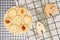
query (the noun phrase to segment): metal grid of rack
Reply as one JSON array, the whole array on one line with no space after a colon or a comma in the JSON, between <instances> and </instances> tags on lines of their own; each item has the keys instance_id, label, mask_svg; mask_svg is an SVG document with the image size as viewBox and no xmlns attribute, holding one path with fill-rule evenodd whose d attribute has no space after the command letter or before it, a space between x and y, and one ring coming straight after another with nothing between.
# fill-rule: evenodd
<instances>
[{"instance_id":1,"label":"metal grid of rack","mask_svg":"<svg viewBox=\"0 0 60 40\"><path fill-rule=\"evenodd\" d=\"M15 36L8 32L6 28L4 27L3 23L3 19L5 12L6 14L7 9L9 9L11 7L15 6L15 4L14 0L0 0L0 17L1 15L0 20L0 40L60 40L60 31L59 33L60 29L60 18L59 20L60 16L60 4L59 6L60 2L59 0L29 0L31 1L27 0L25 0L21 1L23 0L17 2L19 2L19 5L26 7L31 13L33 17L33 24L29 31L25 34ZM52 3L56 5L59 11L58 12L56 15L50 17L46 17L43 11L44 6L49 3ZM36 31L36 22L38 21L42 22L45 26L46 27L47 26L48 27L48 31L47 31L43 33L42 32L42 36L37 34ZM21 2L21 3L20 4L20 2ZM49 34L50 34L50 35L49 36Z\"/></svg>"}]
</instances>

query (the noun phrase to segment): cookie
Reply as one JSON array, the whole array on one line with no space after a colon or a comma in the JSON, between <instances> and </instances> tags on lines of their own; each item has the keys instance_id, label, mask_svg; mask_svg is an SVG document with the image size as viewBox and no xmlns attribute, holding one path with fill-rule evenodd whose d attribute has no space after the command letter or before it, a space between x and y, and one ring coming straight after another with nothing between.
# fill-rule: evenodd
<instances>
[{"instance_id":1,"label":"cookie","mask_svg":"<svg viewBox=\"0 0 60 40\"><path fill-rule=\"evenodd\" d=\"M13 19L16 15L17 13L16 8L12 7L13 8L8 9L7 14L9 17Z\"/></svg>"},{"instance_id":2,"label":"cookie","mask_svg":"<svg viewBox=\"0 0 60 40\"><path fill-rule=\"evenodd\" d=\"M25 8L24 7L20 7L18 10L20 16L23 17L25 16L27 12Z\"/></svg>"},{"instance_id":3,"label":"cookie","mask_svg":"<svg viewBox=\"0 0 60 40\"><path fill-rule=\"evenodd\" d=\"M10 28L9 27L12 23L12 19L8 17L6 17L6 19L5 17L3 21L6 28Z\"/></svg>"},{"instance_id":4,"label":"cookie","mask_svg":"<svg viewBox=\"0 0 60 40\"><path fill-rule=\"evenodd\" d=\"M13 20L13 24L20 26L18 25L20 25L22 21L20 16L16 16Z\"/></svg>"},{"instance_id":5,"label":"cookie","mask_svg":"<svg viewBox=\"0 0 60 40\"><path fill-rule=\"evenodd\" d=\"M19 34L19 27L15 25L11 25L9 29L8 27L9 32L10 32L15 35L18 34Z\"/></svg>"},{"instance_id":6,"label":"cookie","mask_svg":"<svg viewBox=\"0 0 60 40\"><path fill-rule=\"evenodd\" d=\"M29 26L25 24L21 24L19 28L21 33L25 33L29 30Z\"/></svg>"},{"instance_id":7,"label":"cookie","mask_svg":"<svg viewBox=\"0 0 60 40\"><path fill-rule=\"evenodd\" d=\"M28 15L26 15L23 20L24 23L29 24L32 22L32 17Z\"/></svg>"},{"instance_id":8,"label":"cookie","mask_svg":"<svg viewBox=\"0 0 60 40\"><path fill-rule=\"evenodd\" d=\"M45 26L40 22L37 22L36 28L37 32L37 33L41 35L42 32L41 31L45 32L47 30L43 27Z\"/></svg>"},{"instance_id":9,"label":"cookie","mask_svg":"<svg viewBox=\"0 0 60 40\"><path fill-rule=\"evenodd\" d=\"M45 8L44 9L44 13L49 17L52 15L56 14L58 11L57 6L54 4L46 4Z\"/></svg>"}]
</instances>

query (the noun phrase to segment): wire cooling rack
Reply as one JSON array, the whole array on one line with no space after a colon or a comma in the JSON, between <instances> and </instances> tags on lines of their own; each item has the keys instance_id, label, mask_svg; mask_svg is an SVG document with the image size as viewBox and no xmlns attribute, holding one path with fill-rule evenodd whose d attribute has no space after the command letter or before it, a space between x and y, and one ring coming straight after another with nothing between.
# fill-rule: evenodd
<instances>
[{"instance_id":1,"label":"wire cooling rack","mask_svg":"<svg viewBox=\"0 0 60 40\"><path fill-rule=\"evenodd\" d=\"M15 3L15 1L13 0L0 0L0 40L60 40L60 0L18 0L19 5L26 7L31 13L33 17L33 24L29 31L25 34L19 35L14 35L8 32L6 28L4 27L3 22L4 14L6 14L7 9L12 8L10 7L16 6ZM46 17L43 11L44 6L48 3L52 3L56 5L58 9L59 10L57 14L50 17ZM38 35L36 32L36 22L39 21L43 23L46 29L47 28L49 30L43 33L41 34L43 35Z\"/></svg>"}]
</instances>

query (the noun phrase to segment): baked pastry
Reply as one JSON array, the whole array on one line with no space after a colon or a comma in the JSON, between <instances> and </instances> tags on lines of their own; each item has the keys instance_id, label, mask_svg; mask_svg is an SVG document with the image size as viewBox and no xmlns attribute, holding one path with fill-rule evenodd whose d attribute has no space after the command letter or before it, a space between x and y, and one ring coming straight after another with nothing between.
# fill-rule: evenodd
<instances>
[{"instance_id":1,"label":"baked pastry","mask_svg":"<svg viewBox=\"0 0 60 40\"><path fill-rule=\"evenodd\" d=\"M12 19L8 17L6 17L6 19L5 17L3 21L6 28L10 28L9 27L12 23Z\"/></svg>"},{"instance_id":2,"label":"baked pastry","mask_svg":"<svg viewBox=\"0 0 60 40\"><path fill-rule=\"evenodd\" d=\"M19 28L21 33L25 33L29 30L29 26L25 24L21 24Z\"/></svg>"},{"instance_id":3,"label":"baked pastry","mask_svg":"<svg viewBox=\"0 0 60 40\"><path fill-rule=\"evenodd\" d=\"M46 4L45 8L44 9L44 13L49 17L52 15L57 13L58 11L58 9L56 5L54 4Z\"/></svg>"},{"instance_id":4,"label":"baked pastry","mask_svg":"<svg viewBox=\"0 0 60 40\"><path fill-rule=\"evenodd\" d=\"M24 7L20 7L18 11L21 17L24 17L26 14L27 13L25 8Z\"/></svg>"},{"instance_id":5,"label":"baked pastry","mask_svg":"<svg viewBox=\"0 0 60 40\"><path fill-rule=\"evenodd\" d=\"M13 8L8 9L7 14L10 18L14 19L14 17L15 17L17 13L16 8L12 7Z\"/></svg>"},{"instance_id":6,"label":"baked pastry","mask_svg":"<svg viewBox=\"0 0 60 40\"><path fill-rule=\"evenodd\" d=\"M11 25L10 28L8 28L9 31L15 35L19 34L19 27L15 25Z\"/></svg>"},{"instance_id":7,"label":"baked pastry","mask_svg":"<svg viewBox=\"0 0 60 40\"><path fill-rule=\"evenodd\" d=\"M26 15L23 20L24 23L28 25L29 24L32 22L32 17L28 15Z\"/></svg>"},{"instance_id":8,"label":"baked pastry","mask_svg":"<svg viewBox=\"0 0 60 40\"><path fill-rule=\"evenodd\" d=\"M40 34L43 32L41 31L45 32L47 30L45 29L43 24L39 22L37 22L36 29L39 35Z\"/></svg>"},{"instance_id":9,"label":"baked pastry","mask_svg":"<svg viewBox=\"0 0 60 40\"><path fill-rule=\"evenodd\" d=\"M18 25L20 25L22 21L20 16L16 16L13 20L13 24L20 26Z\"/></svg>"}]
</instances>

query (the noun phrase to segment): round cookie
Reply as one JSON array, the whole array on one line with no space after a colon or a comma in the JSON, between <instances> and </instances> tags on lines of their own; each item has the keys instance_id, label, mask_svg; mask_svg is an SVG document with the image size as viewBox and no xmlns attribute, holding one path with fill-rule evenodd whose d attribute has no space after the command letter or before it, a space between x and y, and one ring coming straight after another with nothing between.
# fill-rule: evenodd
<instances>
[{"instance_id":1,"label":"round cookie","mask_svg":"<svg viewBox=\"0 0 60 40\"><path fill-rule=\"evenodd\" d=\"M25 33L29 30L29 26L25 24L21 24L19 28L21 33Z\"/></svg>"},{"instance_id":2,"label":"round cookie","mask_svg":"<svg viewBox=\"0 0 60 40\"><path fill-rule=\"evenodd\" d=\"M15 25L11 25L10 28L8 28L9 31L15 35L19 34L20 32L19 31L19 27Z\"/></svg>"},{"instance_id":3,"label":"round cookie","mask_svg":"<svg viewBox=\"0 0 60 40\"><path fill-rule=\"evenodd\" d=\"M23 17L25 16L27 12L25 8L23 7L19 7L18 11L20 16Z\"/></svg>"},{"instance_id":4,"label":"round cookie","mask_svg":"<svg viewBox=\"0 0 60 40\"><path fill-rule=\"evenodd\" d=\"M23 20L24 23L28 25L32 22L32 17L28 15L26 15Z\"/></svg>"},{"instance_id":5,"label":"round cookie","mask_svg":"<svg viewBox=\"0 0 60 40\"><path fill-rule=\"evenodd\" d=\"M22 21L20 16L16 16L13 20L13 24L17 25L18 27L20 25Z\"/></svg>"},{"instance_id":6,"label":"round cookie","mask_svg":"<svg viewBox=\"0 0 60 40\"><path fill-rule=\"evenodd\" d=\"M6 14L11 18L14 19L15 15L16 17L17 12L16 7L13 7L9 9L8 10Z\"/></svg>"},{"instance_id":7,"label":"round cookie","mask_svg":"<svg viewBox=\"0 0 60 40\"><path fill-rule=\"evenodd\" d=\"M5 17L3 21L4 22L4 26L7 28L9 28L9 25L10 27L12 23L12 19L8 17Z\"/></svg>"},{"instance_id":8,"label":"round cookie","mask_svg":"<svg viewBox=\"0 0 60 40\"><path fill-rule=\"evenodd\" d=\"M46 4L45 8L44 9L44 13L49 17L52 15L57 13L58 11L57 6L54 4Z\"/></svg>"}]
</instances>

